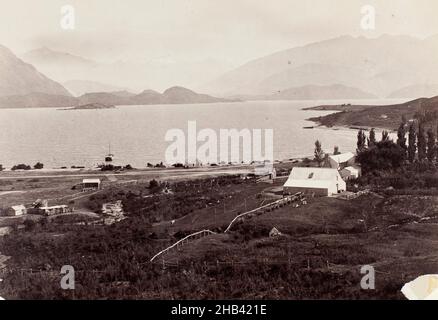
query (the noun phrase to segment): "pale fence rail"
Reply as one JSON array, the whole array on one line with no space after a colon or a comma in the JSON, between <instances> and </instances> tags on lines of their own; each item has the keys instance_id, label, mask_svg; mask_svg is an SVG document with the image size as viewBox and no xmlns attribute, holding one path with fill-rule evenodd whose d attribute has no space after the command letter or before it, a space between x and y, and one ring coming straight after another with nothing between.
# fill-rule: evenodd
<instances>
[{"instance_id":1,"label":"pale fence rail","mask_svg":"<svg viewBox=\"0 0 438 320\"><path fill-rule=\"evenodd\" d=\"M181 239L170 246L159 252L150 259L150 262L153 262L157 257L174 248L184 244L184 243L189 241L189 239L194 238L198 238L198 239L212 234L216 234L217 233L210 230L202 230L197 232L196 232L189 235Z\"/></svg>"},{"instance_id":2,"label":"pale fence rail","mask_svg":"<svg viewBox=\"0 0 438 320\"><path fill-rule=\"evenodd\" d=\"M235 222L241 219L245 216L254 213L256 213L261 210L270 209L274 209L290 203L294 201L299 198L302 194L303 193L299 192L297 193L283 198L267 204L249 211L248 211L236 216L230 223L224 232L225 233L227 233Z\"/></svg>"},{"instance_id":3,"label":"pale fence rail","mask_svg":"<svg viewBox=\"0 0 438 320\"><path fill-rule=\"evenodd\" d=\"M227 233L235 222L247 215L258 212L258 211L263 210L275 209L283 206L284 205L289 204L297 200L302 198L303 194L302 192L295 193L297 194L287 196L283 198L267 204L254 209L243 213L235 217L228 226L224 233ZM184 244L188 242L192 238L201 238L213 234L217 233L210 230L203 230L196 232L185 237L176 242L170 246L162 250L155 255L149 260L152 262L158 257L174 248Z\"/></svg>"}]
</instances>

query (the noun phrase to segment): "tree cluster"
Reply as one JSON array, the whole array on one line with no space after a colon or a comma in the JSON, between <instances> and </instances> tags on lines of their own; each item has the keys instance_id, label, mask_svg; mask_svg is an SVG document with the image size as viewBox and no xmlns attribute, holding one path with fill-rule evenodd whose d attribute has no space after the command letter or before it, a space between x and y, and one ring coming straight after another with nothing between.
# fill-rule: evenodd
<instances>
[{"instance_id":1,"label":"tree cluster","mask_svg":"<svg viewBox=\"0 0 438 320\"><path fill-rule=\"evenodd\" d=\"M399 167L406 161L413 163L422 163L427 161L433 164L437 159L438 142L436 132L430 128L426 131L425 126L423 122L416 121L408 123L404 117L397 131L397 141L393 142L390 138L388 132L384 130L382 133L381 140L377 142L375 135L375 128L371 129L368 139L364 130L359 130L357 137L357 152L358 160L361 164L364 171L368 171L394 169Z\"/></svg>"}]
</instances>

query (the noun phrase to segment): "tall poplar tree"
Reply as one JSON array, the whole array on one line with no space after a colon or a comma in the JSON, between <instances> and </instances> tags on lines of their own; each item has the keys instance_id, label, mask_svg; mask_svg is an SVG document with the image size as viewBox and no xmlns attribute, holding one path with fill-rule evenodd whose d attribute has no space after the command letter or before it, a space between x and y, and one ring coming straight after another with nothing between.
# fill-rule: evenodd
<instances>
[{"instance_id":1,"label":"tall poplar tree","mask_svg":"<svg viewBox=\"0 0 438 320\"><path fill-rule=\"evenodd\" d=\"M421 123L419 123L419 127L417 136L417 140L418 156L419 161L422 161L426 159L427 153L427 144L426 137L423 124Z\"/></svg>"},{"instance_id":2,"label":"tall poplar tree","mask_svg":"<svg viewBox=\"0 0 438 320\"><path fill-rule=\"evenodd\" d=\"M409 128L409 132L408 139L409 143L408 148L408 158L411 163L412 163L415 161L416 149L417 149L416 142L416 130L414 122L413 124L412 122Z\"/></svg>"},{"instance_id":3,"label":"tall poplar tree","mask_svg":"<svg viewBox=\"0 0 438 320\"><path fill-rule=\"evenodd\" d=\"M408 148L406 142L407 142L406 137L406 126L404 122L402 122L399 127L397 133L397 144L403 149L405 154L407 153Z\"/></svg>"},{"instance_id":4,"label":"tall poplar tree","mask_svg":"<svg viewBox=\"0 0 438 320\"><path fill-rule=\"evenodd\" d=\"M317 161L319 166L321 167L324 160L324 151L323 153L321 142L318 140L316 140L315 143L315 149L314 151L315 161Z\"/></svg>"},{"instance_id":5,"label":"tall poplar tree","mask_svg":"<svg viewBox=\"0 0 438 320\"><path fill-rule=\"evenodd\" d=\"M360 129L357 136L357 152L360 152L364 150L366 145L366 137L364 131L361 129Z\"/></svg>"},{"instance_id":6,"label":"tall poplar tree","mask_svg":"<svg viewBox=\"0 0 438 320\"><path fill-rule=\"evenodd\" d=\"M430 162L432 162L435 160L436 154L436 139L434 131L431 129L430 128L427 132L427 157Z\"/></svg>"}]
</instances>

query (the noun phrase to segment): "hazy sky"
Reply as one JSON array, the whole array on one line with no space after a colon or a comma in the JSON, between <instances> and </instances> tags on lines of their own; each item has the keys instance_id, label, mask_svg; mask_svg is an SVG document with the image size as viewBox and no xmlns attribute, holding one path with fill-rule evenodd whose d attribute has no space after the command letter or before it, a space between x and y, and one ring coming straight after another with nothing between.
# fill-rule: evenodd
<instances>
[{"instance_id":1,"label":"hazy sky","mask_svg":"<svg viewBox=\"0 0 438 320\"><path fill-rule=\"evenodd\" d=\"M30 49L45 46L102 61L138 59L161 63L171 62L215 60L236 66L249 60L283 49L345 34L374 37L384 33L395 34L404 34L423 37L438 33L438 0L432 0L283 0L114 0L41 0L37 1L21 0L0 0L0 42L19 54ZM71 3L76 9L76 28L73 32L60 29L60 7ZM360 28L361 7L367 4L375 5L377 16L375 31L365 31Z\"/></svg>"}]
</instances>

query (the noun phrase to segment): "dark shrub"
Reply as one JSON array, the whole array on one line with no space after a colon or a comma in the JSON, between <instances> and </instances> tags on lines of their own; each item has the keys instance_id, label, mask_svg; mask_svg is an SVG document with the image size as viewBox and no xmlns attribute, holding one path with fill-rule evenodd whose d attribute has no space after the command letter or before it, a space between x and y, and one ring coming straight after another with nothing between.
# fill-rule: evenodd
<instances>
[{"instance_id":1,"label":"dark shrub","mask_svg":"<svg viewBox=\"0 0 438 320\"><path fill-rule=\"evenodd\" d=\"M27 231L31 231L35 229L36 224L33 220L29 219L26 219L23 223L25 227L26 232Z\"/></svg>"},{"instance_id":2,"label":"dark shrub","mask_svg":"<svg viewBox=\"0 0 438 320\"><path fill-rule=\"evenodd\" d=\"M181 163L176 163L172 165L173 167L178 168L182 168L185 166Z\"/></svg>"},{"instance_id":3,"label":"dark shrub","mask_svg":"<svg viewBox=\"0 0 438 320\"><path fill-rule=\"evenodd\" d=\"M38 162L34 165L34 169L43 169L44 165L43 163L39 162Z\"/></svg>"},{"instance_id":4,"label":"dark shrub","mask_svg":"<svg viewBox=\"0 0 438 320\"><path fill-rule=\"evenodd\" d=\"M357 158L358 161L361 165L364 172L370 172L376 170L382 170L395 169L400 167L404 161L405 153L403 149L392 141L388 140L378 142L372 147L364 150L358 153Z\"/></svg>"},{"instance_id":5,"label":"dark shrub","mask_svg":"<svg viewBox=\"0 0 438 320\"><path fill-rule=\"evenodd\" d=\"M149 182L149 187L150 189L157 188L159 185L159 183L154 179Z\"/></svg>"},{"instance_id":6,"label":"dark shrub","mask_svg":"<svg viewBox=\"0 0 438 320\"><path fill-rule=\"evenodd\" d=\"M31 168L31 166L30 165L22 164L17 164L19 165L15 165L10 169L13 170L30 170Z\"/></svg>"}]
</instances>

